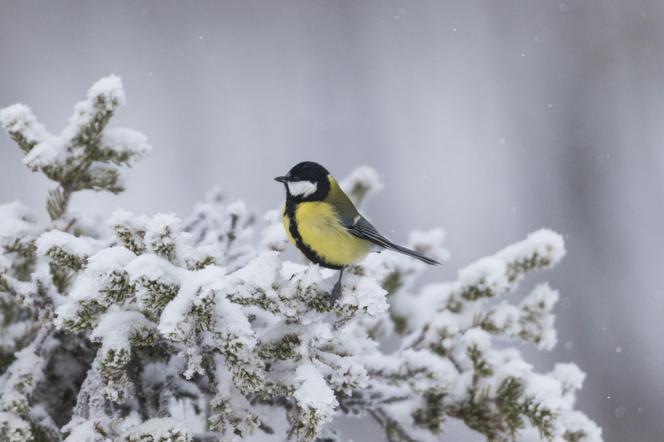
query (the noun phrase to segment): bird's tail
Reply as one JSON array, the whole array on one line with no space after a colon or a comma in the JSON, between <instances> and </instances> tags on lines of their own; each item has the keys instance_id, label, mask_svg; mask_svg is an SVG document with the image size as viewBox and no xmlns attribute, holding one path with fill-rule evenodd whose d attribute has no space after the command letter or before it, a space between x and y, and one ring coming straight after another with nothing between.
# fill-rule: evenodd
<instances>
[{"instance_id":1,"label":"bird's tail","mask_svg":"<svg viewBox=\"0 0 664 442\"><path fill-rule=\"evenodd\" d=\"M415 258L427 264L432 265L438 265L441 263L433 259L427 257L415 251L399 245L395 244L391 242L385 242L384 247Z\"/></svg>"}]
</instances>

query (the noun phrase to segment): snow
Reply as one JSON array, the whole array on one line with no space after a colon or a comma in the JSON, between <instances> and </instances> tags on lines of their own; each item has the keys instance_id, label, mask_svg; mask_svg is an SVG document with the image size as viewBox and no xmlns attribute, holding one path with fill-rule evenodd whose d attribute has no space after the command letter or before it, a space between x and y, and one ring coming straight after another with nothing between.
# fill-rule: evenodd
<instances>
[{"instance_id":1,"label":"snow","mask_svg":"<svg viewBox=\"0 0 664 442\"><path fill-rule=\"evenodd\" d=\"M125 269L133 282L143 278L154 281L159 280L166 281L169 283L178 283L182 275L182 270L171 263L167 260L158 256L150 254L145 254L139 256L128 264Z\"/></svg>"},{"instance_id":2,"label":"snow","mask_svg":"<svg viewBox=\"0 0 664 442\"><path fill-rule=\"evenodd\" d=\"M533 369L533 366L522 359L520 352L514 348L505 348L507 349L493 350L487 356L495 373L494 379L491 382L494 391L503 380L510 377L519 379L523 379L529 376Z\"/></svg>"},{"instance_id":3,"label":"snow","mask_svg":"<svg viewBox=\"0 0 664 442\"><path fill-rule=\"evenodd\" d=\"M189 441L190 437L183 422L174 418L167 417L165 418L152 418L128 430L123 436L129 442L150 440L157 441L171 441L176 442L185 441ZM175 435L182 435L182 438L174 438ZM150 435L151 439L145 439Z\"/></svg>"},{"instance_id":4,"label":"snow","mask_svg":"<svg viewBox=\"0 0 664 442\"><path fill-rule=\"evenodd\" d=\"M379 175L376 170L369 166L360 166L352 171L339 185L348 193L351 193L353 189L359 186L367 190L367 195L372 194L382 189L383 185Z\"/></svg>"},{"instance_id":5,"label":"snow","mask_svg":"<svg viewBox=\"0 0 664 442\"><path fill-rule=\"evenodd\" d=\"M131 129L108 129L104 127L107 115L125 102L121 78L113 75L98 80L88 91L87 99L77 103L67 125L59 136L50 135L36 119L28 107L20 103L0 110L0 122L13 137L23 142L20 146L26 154L22 162L34 171L50 167L49 177L56 173L60 175L66 173L63 168L71 170L79 166L88 176L84 187L98 190L102 187L115 192L124 187L124 169L119 168L120 163L130 163L147 153L151 148L145 136L139 132ZM91 158L89 154L99 152L98 156ZM96 132L101 132L101 137L94 136Z\"/></svg>"},{"instance_id":6,"label":"snow","mask_svg":"<svg viewBox=\"0 0 664 442\"><path fill-rule=\"evenodd\" d=\"M107 274L126 271L130 281L147 280L178 287L177 295L160 311L158 325L146 318L137 299L124 306L112 306L102 313L89 337L102 343L102 351L120 348L130 350L132 337L154 332L181 348L177 365L146 367L144 377L162 385L168 376L162 371L174 369L192 396L186 399L168 398L170 415L193 422L186 428L180 419L160 423L179 423L181 429L201 430L206 417L196 411L206 406L197 387L185 383L197 373L204 374L202 350L193 339L224 348L229 345L238 349L232 366L224 365L224 370L242 368L293 386L292 396L315 431L334 418L338 403L334 390L351 394L362 387L389 396L405 396L410 399L385 406L382 410L412 429L423 440L431 439L429 432L415 426L412 416L423 393L441 392L450 407L465 401L476 376L466 351L473 346L493 369L493 374L479 379L478 387L494 395L501 381L512 376L524 381L527 396L563 414L573 407L574 391L581 386L584 374L573 364L558 364L549 375L536 374L515 349L493 349L493 336L474 322L480 316L496 328L492 333L517 340L525 329L542 348L550 348L555 341L552 310L559 295L545 284L540 284L517 306L504 301L485 309L482 299L457 299L468 288L495 296L512 292L517 282L508 279L511 264L535 255L553 262L565 252L555 233L534 233L524 241L463 268L454 282L427 285L416 293L409 293L423 267L398 255L377 254L368 259L360 273L347 272L343 281L343 295L337 302L337 312L312 312L306 303L332 288L337 273L312 264L305 265L282 260L279 251L264 250L234 271L213 264L198 270L187 269L185 256L196 256L196 249L190 245L194 233L181 234L182 224L175 216L162 213L149 218L117 211L110 222L144 233L147 250L139 257L123 246L109 247L95 253L92 241L59 232L40 237L39 250L55 245L89 257L87 269L76 280L69 297L74 303L86 296L97 297ZM396 354L384 355L368 332L388 320L389 305L408 320L413 334ZM275 361L269 374L257 367L254 350L259 343L277 342L288 333L295 333L299 341L293 350L298 357L295 361ZM411 235L411 246L442 259L446 256L441 229ZM252 413L254 408L236 388L235 374L227 373L221 388L235 413ZM198 208L208 216L248 218L245 204L234 203L224 206ZM396 272L402 279L400 288L389 297L379 282ZM251 300L263 297L273 303L276 312L266 312L256 305L240 305L236 300ZM152 434L156 420L133 427L126 435ZM283 230L276 211L267 218L276 228L270 234L283 240ZM376 372L403 380L387 385L376 382ZM425 347L431 343L451 354L455 362ZM69 305L59 307L58 315L76 315L76 309ZM462 308L453 312L446 307L452 302L462 302ZM211 329L198 322L211 319ZM173 256L162 256L164 248L171 250ZM230 225L221 223L215 225L223 231ZM413 348L408 345L418 342L424 347ZM196 337L202 328L208 331ZM329 322L335 316L340 322Z\"/></svg>"},{"instance_id":7,"label":"snow","mask_svg":"<svg viewBox=\"0 0 664 442\"><path fill-rule=\"evenodd\" d=\"M99 112L112 111L120 105L124 104L124 94L121 81L118 77L111 76L101 79L88 90L87 99L76 103L73 113L69 119L67 124L60 137L62 141L69 142L75 139L80 133L82 128L90 124Z\"/></svg>"},{"instance_id":8,"label":"snow","mask_svg":"<svg viewBox=\"0 0 664 442\"><path fill-rule=\"evenodd\" d=\"M84 421L73 427L70 434L65 440L65 442L106 442L107 439L103 437L100 433L98 433L95 427L95 422L91 421Z\"/></svg>"},{"instance_id":9,"label":"snow","mask_svg":"<svg viewBox=\"0 0 664 442\"><path fill-rule=\"evenodd\" d=\"M299 385L293 395L301 409L311 408L320 419L324 423L331 421L338 403L334 393L325 381L317 367L311 363L305 363L298 367L295 374L295 380Z\"/></svg>"},{"instance_id":10,"label":"snow","mask_svg":"<svg viewBox=\"0 0 664 442\"><path fill-rule=\"evenodd\" d=\"M192 433L204 433L207 428L207 420L205 414L200 412L201 404L200 404L187 397L180 398L170 397L168 404L168 410L170 417L182 423L181 424L186 426L186 430Z\"/></svg>"},{"instance_id":11,"label":"snow","mask_svg":"<svg viewBox=\"0 0 664 442\"><path fill-rule=\"evenodd\" d=\"M87 93L87 97L90 101L100 97L109 102L116 101L121 105L125 104L126 100L121 77L114 75L109 75L109 76L101 78L90 87Z\"/></svg>"},{"instance_id":12,"label":"snow","mask_svg":"<svg viewBox=\"0 0 664 442\"><path fill-rule=\"evenodd\" d=\"M524 394L531 397L537 402L544 404L554 411L564 407L564 402L562 396L561 384L558 380L542 374L531 372L525 379L526 381L524 387L525 389Z\"/></svg>"},{"instance_id":13,"label":"snow","mask_svg":"<svg viewBox=\"0 0 664 442\"><path fill-rule=\"evenodd\" d=\"M560 235L546 229L542 229L531 234L524 240L507 247L492 256L483 258L458 271L457 289L455 291L472 301L485 297L491 297L504 295L513 291L516 287L519 280L523 277L524 273L535 268L549 267L558 263L565 253L564 242Z\"/></svg>"},{"instance_id":14,"label":"snow","mask_svg":"<svg viewBox=\"0 0 664 442\"><path fill-rule=\"evenodd\" d=\"M520 310L517 307L505 302L502 302L491 309L488 315L488 318L493 325L498 329L511 336L515 336L520 331L519 322L521 314Z\"/></svg>"},{"instance_id":15,"label":"snow","mask_svg":"<svg viewBox=\"0 0 664 442\"><path fill-rule=\"evenodd\" d=\"M31 435L30 424L16 415L11 413L0 411L0 434L4 434L6 437L5 442L24 442L32 438L29 436Z\"/></svg>"},{"instance_id":16,"label":"snow","mask_svg":"<svg viewBox=\"0 0 664 442\"><path fill-rule=\"evenodd\" d=\"M10 324L1 331L0 332L0 350L7 352L13 352L16 346L17 342L20 342L20 339L30 332L32 328L30 324L25 322L20 322L18 323ZM0 321L4 320L3 316L0 312Z\"/></svg>"},{"instance_id":17,"label":"snow","mask_svg":"<svg viewBox=\"0 0 664 442\"><path fill-rule=\"evenodd\" d=\"M353 278L352 275L346 275L343 285L346 287L343 291L343 295L339 302L342 305L351 305L366 313L371 316L382 314L388 310L388 305L386 301L386 297L387 291L382 288L374 278L359 277Z\"/></svg>"},{"instance_id":18,"label":"snow","mask_svg":"<svg viewBox=\"0 0 664 442\"><path fill-rule=\"evenodd\" d=\"M37 251L40 255L47 255L52 249L62 249L67 253L83 259L95 253L100 246L99 242L90 238L80 238L70 234L57 230L52 230L42 234L36 241Z\"/></svg>"},{"instance_id":19,"label":"snow","mask_svg":"<svg viewBox=\"0 0 664 442\"><path fill-rule=\"evenodd\" d=\"M449 251L442 246L446 237L445 230L438 228L426 231L422 230L415 230L409 233L409 244L410 248L421 252L426 256L441 262L449 260L450 256Z\"/></svg>"},{"instance_id":20,"label":"snow","mask_svg":"<svg viewBox=\"0 0 664 442\"><path fill-rule=\"evenodd\" d=\"M246 205L243 201L239 200L229 203L226 209L227 213L236 217L245 216L248 212Z\"/></svg>"},{"instance_id":21,"label":"snow","mask_svg":"<svg viewBox=\"0 0 664 442\"><path fill-rule=\"evenodd\" d=\"M487 290L495 294L501 294L505 293L509 290L510 286L506 276L506 265L505 261L492 257L488 257L479 260L472 264L460 270L458 274L458 281L462 292L467 288L476 287L482 291Z\"/></svg>"},{"instance_id":22,"label":"snow","mask_svg":"<svg viewBox=\"0 0 664 442\"><path fill-rule=\"evenodd\" d=\"M103 249L89 257L87 268L90 273L95 274L99 276L104 275L116 270L122 269L137 257L135 254L123 246L116 246Z\"/></svg>"},{"instance_id":23,"label":"snow","mask_svg":"<svg viewBox=\"0 0 664 442\"><path fill-rule=\"evenodd\" d=\"M245 266L229 276L231 281L235 282L235 284L248 286L261 289L267 292L274 292L273 286L277 280L282 265L278 252L272 251L263 252Z\"/></svg>"},{"instance_id":24,"label":"snow","mask_svg":"<svg viewBox=\"0 0 664 442\"><path fill-rule=\"evenodd\" d=\"M263 249L282 251L287 247L288 241L287 235L282 223L282 214L283 210L277 209L266 212L263 218L267 226L263 229L261 239L261 245Z\"/></svg>"},{"instance_id":25,"label":"snow","mask_svg":"<svg viewBox=\"0 0 664 442\"><path fill-rule=\"evenodd\" d=\"M115 307L111 307L107 312L102 315L97 326L95 327L90 336L92 340L102 342L102 351L106 352L111 349L128 349L130 340L133 337L139 332L156 329L156 325L147 319L142 313L134 311L124 311L120 310Z\"/></svg>"},{"instance_id":26,"label":"snow","mask_svg":"<svg viewBox=\"0 0 664 442\"><path fill-rule=\"evenodd\" d=\"M480 351L485 351L489 349L491 345L491 335L485 331L477 327L466 330L462 337L462 340L465 346L469 348L472 347L476 347Z\"/></svg>"},{"instance_id":27,"label":"snow","mask_svg":"<svg viewBox=\"0 0 664 442\"><path fill-rule=\"evenodd\" d=\"M222 263L230 270L234 270L243 266L256 255L254 232L255 216L241 200L225 204L223 195L220 190L214 189L207 194L203 203L196 204L193 213L184 221L184 230L189 235L187 242L196 248L196 253L203 254L214 259L216 263Z\"/></svg>"},{"instance_id":28,"label":"snow","mask_svg":"<svg viewBox=\"0 0 664 442\"><path fill-rule=\"evenodd\" d=\"M0 205L0 245L31 234L34 230L34 223L35 217L32 211L26 206L20 202L16 201L14 202Z\"/></svg>"},{"instance_id":29,"label":"snow","mask_svg":"<svg viewBox=\"0 0 664 442\"><path fill-rule=\"evenodd\" d=\"M158 328L161 334L175 340L184 340L191 331L191 327L187 320L187 316L190 312L193 305L193 297L194 293L185 291L186 295L181 291L172 301L168 303L161 315Z\"/></svg>"},{"instance_id":30,"label":"snow","mask_svg":"<svg viewBox=\"0 0 664 442\"><path fill-rule=\"evenodd\" d=\"M304 327L299 331L300 335L298 337L301 343L298 350L304 360L312 359L317 357L319 348L324 347L326 343L330 343L335 337L332 327L329 323L318 320L314 316L309 316L302 320Z\"/></svg>"},{"instance_id":31,"label":"snow","mask_svg":"<svg viewBox=\"0 0 664 442\"><path fill-rule=\"evenodd\" d=\"M317 266L284 261L278 251L264 249L235 271L213 264L197 270L187 267L185 258L200 253L191 244L197 232L181 233L182 224L174 215L160 214L150 218L117 211L111 221L143 234L147 249L139 257L122 246L109 247L89 256L89 265L76 281L69 297L74 303L83 296L97 296L105 276L113 272L126 272L131 282L146 280L177 287L177 294L159 313L157 326L141 312L140 294L123 306L110 306L100 317L90 337L102 343L102 351L120 348L130 350L130 339L144 332L157 332L180 350L169 366L152 364L143 371L145 380L161 386L175 375L189 398L168 397L166 403L172 415L193 423L185 427L180 419L181 429L202 430L206 415L195 410L204 409L207 403L200 389L188 380L198 373L203 375L203 347L196 342L222 349L235 348L234 358L219 357L217 372L220 393L230 408L230 416L249 416L257 410L240 391L259 391L254 380L240 387L238 375L257 374L264 381L288 384L308 431L319 432L324 424L332 420L339 405L334 391L349 393L365 388L378 396L408 398L382 407L382 411L407 426L419 440L431 440L433 435L415 425L412 416L425 393L436 392L444 394L445 405L453 407L468 400L468 390L478 381L477 387L493 395L504 378L514 377L525 382L526 395L557 412L565 413L572 408L574 391L580 387L583 375L574 365L560 365L547 375L537 374L515 349L495 349L492 334L517 340L524 329L544 348L555 339L552 310L558 295L545 284L538 285L518 306L503 301L486 309L483 298L462 299L459 295L468 289L486 291L490 297L511 292L517 283L508 279L511 264L537 254L551 262L562 255L555 235L535 234L523 242L461 269L457 282L432 284L411 293L422 266L398 255L375 254L357 271L347 271L343 281L343 294L332 311L315 311L307 304L331 289L338 273ZM371 335L390 321L387 314L390 306L407 319L412 333L398 352L385 355ZM271 361L271 371L262 369L254 351L269 343L278 343L287 334L295 334L298 340L292 350L297 358ZM226 231L230 217L248 219L247 207L240 202L224 206L218 201L196 210L226 221L201 225ZM442 231L418 232L411 239L411 244L427 253L444 252ZM477 379L467 351L473 346L494 371ZM401 286L389 297L379 282L397 273L401 279ZM133 427L126 435L152 434L154 421ZM482 317L497 329L490 334L475 322ZM212 245L211 236L197 236L200 247ZM284 232L275 211L267 219ZM252 432L252 424L238 421L243 431ZM457 311L447 308L455 302L461 303ZM269 311L264 310L260 302L272 303ZM172 256L162 256L164 248L172 250ZM451 357L441 357L440 349Z\"/></svg>"},{"instance_id":32,"label":"snow","mask_svg":"<svg viewBox=\"0 0 664 442\"><path fill-rule=\"evenodd\" d=\"M244 348L250 350L255 346L254 332L249 322L238 305L229 301L230 300L218 296L215 303L215 313L217 318L216 325L217 330L224 330L232 335L240 338Z\"/></svg>"},{"instance_id":33,"label":"snow","mask_svg":"<svg viewBox=\"0 0 664 442\"><path fill-rule=\"evenodd\" d=\"M550 262L549 266L557 264L564 256L566 252L562 236L548 229L541 229L528 235L526 239L522 241L505 248L495 256L507 262L513 262L526 257L532 256L536 254L541 258L547 258Z\"/></svg>"},{"instance_id":34,"label":"snow","mask_svg":"<svg viewBox=\"0 0 664 442\"><path fill-rule=\"evenodd\" d=\"M300 274L304 273L310 266L306 264L291 262L293 261L283 261L280 273L281 278L289 281L294 278ZM318 268L319 275L323 269Z\"/></svg>"},{"instance_id":35,"label":"snow","mask_svg":"<svg viewBox=\"0 0 664 442\"><path fill-rule=\"evenodd\" d=\"M37 345L35 340L26 347L14 354L15 358L0 377L0 436L4 436L3 441L20 442L31 439L31 433L29 424L21 418L26 412L25 407L30 407L30 398L36 386L43 379L43 368L46 360L35 353Z\"/></svg>"},{"instance_id":36,"label":"snow","mask_svg":"<svg viewBox=\"0 0 664 442\"><path fill-rule=\"evenodd\" d=\"M6 130L11 133L19 133L30 143L38 143L50 137L45 128L39 123L29 107L20 103L18 103L0 110L0 124Z\"/></svg>"},{"instance_id":37,"label":"snow","mask_svg":"<svg viewBox=\"0 0 664 442\"><path fill-rule=\"evenodd\" d=\"M585 378L585 373L583 373L575 363L556 363L553 370L547 375L561 382L563 398L565 400L567 408L572 408L575 401L575 392L581 389Z\"/></svg>"},{"instance_id":38,"label":"snow","mask_svg":"<svg viewBox=\"0 0 664 442\"><path fill-rule=\"evenodd\" d=\"M519 306L522 311L522 317L527 319L527 322L522 319L521 323L522 329L530 335L538 337L538 348L545 350L550 350L554 348L557 342L557 334L554 326L555 318L552 311L559 298L558 292L552 289L545 283L537 285L529 295L523 299Z\"/></svg>"},{"instance_id":39,"label":"snow","mask_svg":"<svg viewBox=\"0 0 664 442\"><path fill-rule=\"evenodd\" d=\"M353 394L354 390L367 388L369 378L366 369L356 357L337 357L334 362L332 371L329 379L330 385L334 387L335 391L340 391L344 394L349 396Z\"/></svg>"},{"instance_id":40,"label":"snow","mask_svg":"<svg viewBox=\"0 0 664 442\"><path fill-rule=\"evenodd\" d=\"M126 225L130 226L139 225L143 223L146 217L140 216L136 216L130 212L124 209L115 209L111 215L108 220L108 225L113 227L121 225Z\"/></svg>"},{"instance_id":41,"label":"snow","mask_svg":"<svg viewBox=\"0 0 664 442\"><path fill-rule=\"evenodd\" d=\"M8 131L19 134L34 146L26 155L22 162L35 171L48 166L62 167L66 164L74 165L89 153L88 143L98 139L89 137L84 129L94 122L100 113L111 112L126 102L121 79L116 76L109 76L98 81L88 90L87 99L77 103L66 127L59 136L51 136L36 119L27 106L20 104L13 105L0 111L0 122ZM125 128L113 129L99 127L94 130L101 130L101 143L98 147L101 153L105 149L115 154L110 161L127 154L127 160L132 161L149 152L151 148L145 136L137 131ZM117 174L121 175L121 171L116 164L108 165L93 164L91 170L96 170L99 175Z\"/></svg>"},{"instance_id":42,"label":"snow","mask_svg":"<svg viewBox=\"0 0 664 442\"><path fill-rule=\"evenodd\" d=\"M97 298L102 287L101 280L98 276L89 275L84 273L77 277L67 299L67 302L59 306L56 311L59 318L60 316L70 318L69 313L75 313L77 308L76 302L80 301L93 299Z\"/></svg>"},{"instance_id":43,"label":"snow","mask_svg":"<svg viewBox=\"0 0 664 442\"><path fill-rule=\"evenodd\" d=\"M15 359L0 379L0 386L4 391L16 388L22 394L30 394L38 382L42 379L43 375L42 368L44 364L44 359L36 354L34 345L30 345L15 353ZM25 381L29 378L29 382Z\"/></svg>"},{"instance_id":44,"label":"snow","mask_svg":"<svg viewBox=\"0 0 664 442\"><path fill-rule=\"evenodd\" d=\"M540 309L546 312L550 312L558 301L559 295L556 290L551 289L549 285L545 283L541 283L536 286L528 297L525 298L520 305L522 308L526 306L531 307L534 309Z\"/></svg>"},{"instance_id":45,"label":"snow","mask_svg":"<svg viewBox=\"0 0 664 442\"><path fill-rule=\"evenodd\" d=\"M202 287L208 286L214 282L223 279L225 275L224 270L215 266L211 266L204 269L186 274L183 278L183 281L179 291L175 298L167 304L160 317L159 328L162 335L183 338L186 330L181 330L184 326L183 321L187 319L189 313L196 302Z\"/></svg>"},{"instance_id":46,"label":"snow","mask_svg":"<svg viewBox=\"0 0 664 442\"><path fill-rule=\"evenodd\" d=\"M427 350L414 350L410 349L402 352L401 356L406 365L402 367L403 374L414 373L409 380L415 390L421 394L433 391L442 392L448 392L457 380L458 372L449 360L441 358Z\"/></svg>"},{"instance_id":47,"label":"snow","mask_svg":"<svg viewBox=\"0 0 664 442\"><path fill-rule=\"evenodd\" d=\"M216 191L183 223L172 214L141 216L116 210L110 220L113 231L77 236L54 229L42 234L35 243L40 256L54 251L75 256L86 265L72 275L71 286L60 294L52 284L48 259L38 256L29 283L11 274L17 266L13 253L0 253L0 267L28 305L49 322L52 315L34 295L37 280L56 309L55 325L80 333L71 337L102 343L92 364L82 363L87 374L78 396L68 440L100 440L96 424L113 440L190 440L193 434L206 430L207 419L215 414L224 428L210 433L213 437L247 439L260 421L272 424L282 437L290 425L282 408L267 405L275 396L298 405L296 418L311 438L320 437L339 407L338 395L365 397L373 401L372 410L399 423L413 440L435 440L440 437L418 423L414 413L423 411L425 394L440 394L443 410L462 410L469 400L492 400L503 380L513 377L524 384L524 396L555 412L556 441L566 429L584 431L591 442L602 440L596 425L571 407L585 376L575 364L557 364L550 373L538 374L516 348L495 341L534 341L540 349L551 349L556 341L553 310L559 295L546 284L539 285L519 303L489 299L514 292L521 278L531 270L555 265L566 253L562 236L543 228L527 238L461 269L455 281L420 286L418 280L428 266L395 253L372 254L344 274L341 297L331 306L327 298L338 273L309 263L287 261L280 253L288 244L279 210L270 211L260 222L241 200L226 204ZM121 79L113 75L93 84L60 137L49 136L26 107L18 105L0 112L0 124L33 137L36 145L24 160L33 168L75 162L86 153L88 124L125 102ZM0 378L0 432L5 421L18 428L25 423L7 410L27 401L46 361L29 346L15 354L18 358ZM120 174L116 158L134 160L151 150L146 137L135 130L103 129L100 147L112 161L94 163L90 170L98 177ZM36 232L31 213L19 203L0 206L0 244L17 239L31 244ZM409 245L419 251L438 260L448 260L443 229L412 232ZM359 199L382 186L377 172L362 166L341 183ZM133 386L126 365L134 345L151 345L158 336L165 354L149 357L138 351L131 354L140 371L141 382ZM0 345L11 349L36 324L30 320L3 324ZM57 351L63 344L56 333L39 346L43 352ZM290 192L304 194L315 191L315 183L290 183ZM139 413L133 392L141 388L151 396ZM469 348L492 369L477 374ZM108 398L122 406L123 416L109 414ZM48 418L47 408L29 404L34 416ZM265 403L255 404L253 397L266 398ZM130 234L136 244L123 245ZM483 392L472 399L469 391ZM368 406L359 404L360 415Z\"/></svg>"},{"instance_id":48,"label":"snow","mask_svg":"<svg viewBox=\"0 0 664 442\"><path fill-rule=\"evenodd\" d=\"M436 283L426 285L420 289L419 293L415 294L408 294L405 296L393 296L390 300L390 309L398 314L408 318L410 329L417 329L432 321L433 317L439 314L436 310L437 307L446 305L451 293L452 285L449 283ZM447 324L452 325L448 321Z\"/></svg>"},{"instance_id":49,"label":"snow","mask_svg":"<svg viewBox=\"0 0 664 442\"><path fill-rule=\"evenodd\" d=\"M0 255L0 273L3 273L10 269L12 264L11 260L7 257L1 254ZM0 322L2 322L2 318L0 316Z\"/></svg>"},{"instance_id":50,"label":"snow","mask_svg":"<svg viewBox=\"0 0 664 442\"><path fill-rule=\"evenodd\" d=\"M60 137L50 137L40 142L22 159L24 164L34 171L45 166L54 165L61 165L65 163L69 154L67 151L67 141Z\"/></svg>"},{"instance_id":51,"label":"snow","mask_svg":"<svg viewBox=\"0 0 664 442\"><path fill-rule=\"evenodd\" d=\"M98 161L93 161L88 168L88 172L95 177L96 184L102 181L111 181L115 188L125 188L127 174L125 169L118 168L116 165Z\"/></svg>"},{"instance_id":52,"label":"snow","mask_svg":"<svg viewBox=\"0 0 664 442\"><path fill-rule=\"evenodd\" d=\"M153 241L163 241L162 237L166 235L170 232L175 232L179 230L180 222L179 218L173 214L159 213L147 219L146 225L147 229L146 236L146 242L150 243Z\"/></svg>"},{"instance_id":53,"label":"snow","mask_svg":"<svg viewBox=\"0 0 664 442\"><path fill-rule=\"evenodd\" d=\"M581 412L570 410L566 410L560 417L563 427L573 433L578 431L585 433L585 437L580 441L585 442L602 442L602 430L592 421Z\"/></svg>"}]
</instances>

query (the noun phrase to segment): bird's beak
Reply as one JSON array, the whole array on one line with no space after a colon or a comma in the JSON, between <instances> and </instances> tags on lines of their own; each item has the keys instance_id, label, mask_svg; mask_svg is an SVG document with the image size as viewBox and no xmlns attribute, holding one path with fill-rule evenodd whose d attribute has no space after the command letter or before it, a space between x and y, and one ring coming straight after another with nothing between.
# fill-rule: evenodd
<instances>
[{"instance_id":1,"label":"bird's beak","mask_svg":"<svg viewBox=\"0 0 664 442\"><path fill-rule=\"evenodd\" d=\"M281 183L285 183L287 182L287 178L284 176L278 176L280 177L275 177L274 180Z\"/></svg>"}]
</instances>

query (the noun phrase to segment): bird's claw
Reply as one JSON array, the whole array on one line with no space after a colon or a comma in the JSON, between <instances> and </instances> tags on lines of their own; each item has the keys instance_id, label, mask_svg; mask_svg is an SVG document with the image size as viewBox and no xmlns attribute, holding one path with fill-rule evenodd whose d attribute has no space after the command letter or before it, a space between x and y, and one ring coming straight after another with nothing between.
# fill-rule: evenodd
<instances>
[{"instance_id":1,"label":"bird's claw","mask_svg":"<svg viewBox=\"0 0 664 442\"><path fill-rule=\"evenodd\" d=\"M338 299L340 298L342 293L342 288L341 283L339 280L334 286L330 294L330 306L333 307Z\"/></svg>"}]
</instances>

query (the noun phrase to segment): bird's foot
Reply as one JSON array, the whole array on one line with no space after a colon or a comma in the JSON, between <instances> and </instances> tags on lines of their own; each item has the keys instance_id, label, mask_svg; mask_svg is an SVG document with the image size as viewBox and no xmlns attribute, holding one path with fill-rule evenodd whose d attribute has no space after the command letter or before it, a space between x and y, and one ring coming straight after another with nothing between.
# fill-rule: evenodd
<instances>
[{"instance_id":1,"label":"bird's foot","mask_svg":"<svg viewBox=\"0 0 664 442\"><path fill-rule=\"evenodd\" d=\"M334 286L330 294L330 306L333 307L338 299L340 298L342 294L342 290L341 281L337 281L337 282Z\"/></svg>"}]
</instances>

